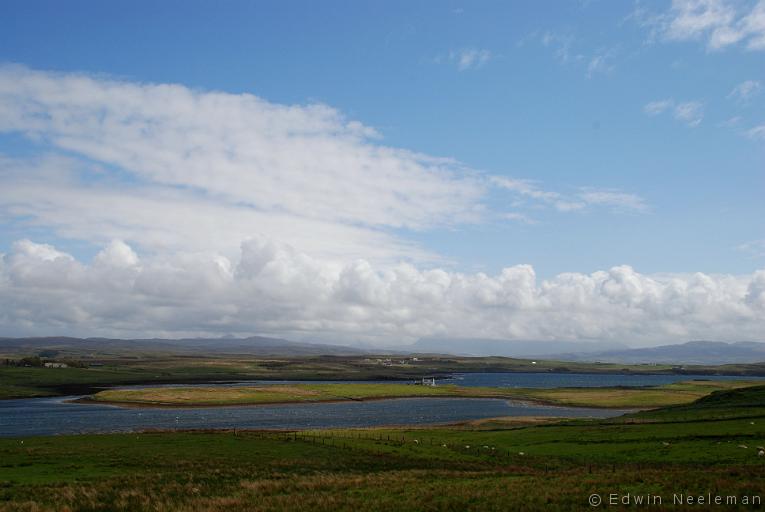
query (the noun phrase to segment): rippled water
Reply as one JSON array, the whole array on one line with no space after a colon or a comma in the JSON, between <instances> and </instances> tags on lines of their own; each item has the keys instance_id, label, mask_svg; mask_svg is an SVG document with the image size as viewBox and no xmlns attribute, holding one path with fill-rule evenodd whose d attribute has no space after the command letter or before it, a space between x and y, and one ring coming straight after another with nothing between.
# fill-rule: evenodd
<instances>
[{"instance_id":1,"label":"rippled water","mask_svg":"<svg viewBox=\"0 0 765 512\"><path fill-rule=\"evenodd\" d=\"M602 417L618 415L621 411L531 405L499 399L425 398L383 400L378 401L206 408L132 409L96 404L78 404L66 403L67 397L0 401L0 436L8 437L93 432L122 432L149 429L228 429L232 428L253 429L297 429L363 427L390 425L411 425L452 422L500 416L547 416Z\"/></svg>"}]
</instances>

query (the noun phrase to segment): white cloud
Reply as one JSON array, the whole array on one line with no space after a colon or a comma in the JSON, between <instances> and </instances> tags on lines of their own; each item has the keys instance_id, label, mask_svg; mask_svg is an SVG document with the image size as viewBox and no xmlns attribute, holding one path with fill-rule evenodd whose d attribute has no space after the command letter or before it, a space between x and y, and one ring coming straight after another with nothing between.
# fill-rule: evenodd
<instances>
[{"instance_id":1,"label":"white cloud","mask_svg":"<svg viewBox=\"0 0 765 512\"><path fill-rule=\"evenodd\" d=\"M324 105L287 106L270 103L252 95L194 91L179 85L130 83L83 75L35 71L19 66L0 67L0 132L23 134L35 145L38 156L17 158L0 155L0 219L25 226L51 229L59 237L103 244L118 238L152 253L167 251L215 253L234 258L242 240L257 234L288 244L322 258L345 261L358 257L374 262L422 261L439 262L440 258L399 235L398 229L415 230L483 221L488 217L503 217L503 213L491 212L484 203L487 191L498 188L562 211L578 210L588 206L579 197L543 190L530 181L493 178L468 169L458 162L381 145L376 130L345 118L337 111Z\"/></svg>"},{"instance_id":2,"label":"white cloud","mask_svg":"<svg viewBox=\"0 0 765 512\"><path fill-rule=\"evenodd\" d=\"M536 32L530 34L518 42L519 46L525 45L527 40L538 38L543 46L552 50L555 57L561 64L566 65L572 64L583 67L587 78L591 78L597 74L608 74L616 67L614 62L618 52L618 46L594 49L582 49L581 41L569 33L561 32L546 31L540 35Z\"/></svg>"},{"instance_id":3,"label":"white cloud","mask_svg":"<svg viewBox=\"0 0 765 512\"><path fill-rule=\"evenodd\" d=\"M765 239L760 240L755 240L744 243L735 248L740 251L748 254L753 257L760 258L765 257Z\"/></svg>"},{"instance_id":4,"label":"white cloud","mask_svg":"<svg viewBox=\"0 0 765 512\"><path fill-rule=\"evenodd\" d=\"M673 106L674 101L670 99L660 100L650 102L645 105L643 109L646 114L653 116L660 114L664 112Z\"/></svg>"},{"instance_id":5,"label":"white cloud","mask_svg":"<svg viewBox=\"0 0 765 512\"><path fill-rule=\"evenodd\" d=\"M516 212L508 212L503 215L504 218L513 221L523 224L529 224L527 225L537 224L537 221L525 214Z\"/></svg>"},{"instance_id":6,"label":"white cloud","mask_svg":"<svg viewBox=\"0 0 765 512\"><path fill-rule=\"evenodd\" d=\"M347 119L327 105L286 106L270 103L253 95L195 91L179 85L129 83L81 75L33 71L20 66L0 66L0 132L21 133L54 155L36 162L0 159L2 185L0 207L7 216L27 215L34 222L60 224L62 230L98 232L100 239L128 236L143 243L176 245L188 236L194 246L204 236L226 239L229 250L251 233L274 232L278 225L287 235L301 233L315 245L335 246L334 252L389 241L388 247L410 245L394 239L388 231L399 228L418 229L480 220L484 180L455 161L381 145L374 130ZM133 238L132 231L148 228L147 238ZM197 226L182 226L190 218L202 223ZM394 258L412 256L392 250ZM289 241L301 247L296 235Z\"/></svg>"},{"instance_id":7,"label":"white cloud","mask_svg":"<svg viewBox=\"0 0 765 512\"><path fill-rule=\"evenodd\" d=\"M367 140L373 132L357 122L348 121L337 111L325 105L286 106L269 103L253 95L199 92L177 85L146 85L95 79L87 76L39 72L17 67L0 67L0 131L18 132L47 141L53 146L129 171L150 182L202 191L233 203L256 204L263 210L289 212L298 216L379 226L416 228L439 223L454 215L463 218L481 192L477 183L458 175L456 162L375 144Z\"/></svg>"},{"instance_id":8,"label":"white cloud","mask_svg":"<svg viewBox=\"0 0 765 512\"><path fill-rule=\"evenodd\" d=\"M765 270L742 276L696 274L688 275L644 275L625 265L590 274L566 273L541 282L529 264L506 268L496 275L458 273L439 269L419 270L407 264L381 268L364 260L332 264L263 237L244 241L236 260L211 255L180 253L149 258L140 257L122 242L113 242L90 264L82 263L52 247L21 240L0 259L0 320L10 334L41 334L61 332L115 336L156 335L276 334L300 339L405 343L426 335L506 339L534 339L605 340L652 343L693 339L758 339L765 330Z\"/></svg>"},{"instance_id":9,"label":"white cloud","mask_svg":"<svg viewBox=\"0 0 765 512\"><path fill-rule=\"evenodd\" d=\"M680 41L700 40L705 42L708 49L717 50L739 44L749 50L765 50L765 0L673 0L669 9L659 13L649 13L643 8L638 8L631 17L650 30L652 39L659 37L669 40Z\"/></svg>"},{"instance_id":10,"label":"white cloud","mask_svg":"<svg viewBox=\"0 0 765 512\"><path fill-rule=\"evenodd\" d=\"M546 201L556 201L560 196L558 192L545 191L541 189L532 180L518 179L502 176L494 176L490 179L498 187L518 193L525 196Z\"/></svg>"},{"instance_id":11,"label":"white cloud","mask_svg":"<svg viewBox=\"0 0 765 512\"><path fill-rule=\"evenodd\" d=\"M697 127L701 122L703 118L703 105L699 102L692 101L676 104L674 111L674 115L675 119L684 123L690 127Z\"/></svg>"},{"instance_id":12,"label":"white cloud","mask_svg":"<svg viewBox=\"0 0 765 512\"><path fill-rule=\"evenodd\" d=\"M742 122L743 118L740 116L733 116L724 121L720 122L717 126L724 128L734 128L740 124Z\"/></svg>"},{"instance_id":13,"label":"white cloud","mask_svg":"<svg viewBox=\"0 0 765 512\"><path fill-rule=\"evenodd\" d=\"M692 101L677 103L671 98L649 102L643 106L643 111L650 116L656 116L671 110L674 118L690 127L695 127L699 126L703 119L703 112L704 108L703 104L697 101Z\"/></svg>"},{"instance_id":14,"label":"white cloud","mask_svg":"<svg viewBox=\"0 0 765 512\"><path fill-rule=\"evenodd\" d=\"M612 47L611 49L601 50L589 58L586 76L590 78L598 73L608 74L615 68L614 60L616 56L616 50Z\"/></svg>"},{"instance_id":15,"label":"white cloud","mask_svg":"<svg viewBox=\"0 0 765 512\"><path fill-rule=\"evenodd\" d=\"M602 206L609 207L614 211L625 212L623 211L644 212L649 210L647 203L638 195L610 189L600 189L589 187L584 187L576 194L566 194L542 189L537 183L529 180L515 179L502 176L492 176L491 180L494 185L535 201L552 206L557 210L563 212L579 211L592 206Z\"/></svg>"},{"instance_id":16,"label":"white cloud","mask_svg":"<svg viewBox=\"0 0 765 512\"><path fill-rule=\"evenodd\" d=\"M573 52L573 47L576 40L571 34L547 31L541 35L541 43L546 47L552 48L555 56L560 62L565 63L572 61L580 61L584 59L584 56Z\"/></svg>"},{"instance_id":17,"label":"white cloud","mask_svg":"<svg viewBox=\"0 0 765 512\"><path fill-rule=\"evenodd\" d=\"M177 251L207 252L212 251L233 257L238 253L241 240L259 234L294 245L315 255L330 259L365 258L375 261L397 261L401 259L436 260L437 256L384 231L325 219L307 218L286 212L262 210L253 206L221 201L207 195L192 193L185 189L114 181L106 174L95 182L83 183L78 176L82 161L58 157L49 157L34 160L0 159L0 219L33 227L38 226L52 229L61 237L98 243L106 243L113 239L129 240L152 252Z\"/></svg>"},{"instance_id":18,"label":"white cloud","mask_svg":"<svg viewBox=\"0 0 765 512\"><path fill-rule=\"evenodd\" d=\"M113 268L128 268L137 266L139 262L138 256L129 245L120 240L113 240L110 244L96 255L93 263L97 266L103 266Z\"/></svg>"},{"instance_id":19,"label":"white cloud","mask_svg":"<svg viewBox=\"0 0 765 512\"><path fill-rule=\"evenodd\" d=\"M747 130L746 135L752 139L765 141L765 124L750 128L752 129Z\"/></svg>"},{"instance_id":20,"label":"white cloud","mask_svg":"<svg viewBox=\"0 0 765 512\"><path fill-rule=\"evenodd\" d=\"M493 57L491 51L484 49L466 48L450 52L449 56L449 60L455 63L459 71L463 71L480 68L488 62Z\"/></svg>"},{"instance_id":21,"label":"white cloud","mask_svg":"<svg viewBox=\"0 0 765 512\"><path fill-rule=\"evenodd\" d=\"M551 205L560 211L569 211L582 209L585 205L579 202L568 199L558 192L543 190L534 181L521 179L516 179L503 176L492 176L490 179L493 184L498 187L512 192L518 195L532 200L538 202Z\"/></svg>"},{"instance_id":22,"label":"white cloud","mask_svg":"<svg viewBox=\"0 0 765 512\"><path fill-rule=\"evenodd\" d=\"M80 261L53 246L20 240L0 260L0 322L7 334L168 335L272 333L307 339L403 341L433 335L586 339L647 336L640 324L618 321L622 306L612 306L597 289L615 271L586 275L564 275L538 284L531 266L512 267L495 276L420 269L404 261L443 266L441 259L398 233L480 221L491 215L529 224L535 221L520 207L509 213L492 213L484 203L488 191L501 191L522 203L564 211L592 208L641 211L646 203L638 196L615 190L574 188L566 193L548 190L533 181L479 174L457 162L381 145L377 132L324 105L283 106L249 95L194 91L178 85L139 84L80 75L39 72L20 67L1 67L0 72L0 132L26 135L38 157L0 157L0 222L19 227L51 230L58 238L90 242L103 248L90 262ZM571 317L566 301L582 296ZM585 284L571 292L571 279Z\"/></svg>"},{"instance_id":23,"label":"white cloud","mask_svg":"<svg viewBox=\"0 0 765 512\"><path fill-rule=\"evenodd\" d=\"M596 55L590 59L587 69L587 76L590 77L597 72L606 72L613 68L607 63L606 56L602 55Z\"/></svg>"},{"instance_id":24,"label":"white cloud","mask_svg":"<svg viewBox=\"0 0 765 512\"><path fill-rule=\"evenodd\" d=\"M736 99L740 101L747 101L759 93L762 87L759 81L753 80L746 80L735 87L728 96L730 98Z\"/></svg>"},{"instance_id":25,"label":"white cloud","mask_svg":"<svg viewBox=\"0 0 765 512\"><path fill-rule=\"evenodd\" d=\"M600 205L609 206L617 210L623 211L646 212L649 208L644 199L636 195L613 190L601 190L585 189L579 196L584 202L590 205Z\"/></svg>"}]
</instances>

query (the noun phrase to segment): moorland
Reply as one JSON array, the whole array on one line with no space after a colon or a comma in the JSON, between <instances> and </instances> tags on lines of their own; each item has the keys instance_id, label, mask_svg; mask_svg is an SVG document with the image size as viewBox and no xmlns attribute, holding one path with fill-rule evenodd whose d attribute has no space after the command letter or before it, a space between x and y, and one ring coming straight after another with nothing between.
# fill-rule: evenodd
<instances>
[{"instance_id":1,"label":"moorland","mask_svg":"<svg viewBox=\"0 0 765 512\"><path fill-rule=\"evenodd\" d=\"M307 431L154 432L0 439L0 511L108 510L113 511L284 511L297 510L340 511L427 510L579 510L587 508L594 494L605 503L613 496L629 500L659 497L662 506L671 506L677 494L693 501L722 498L728 510L749 510L762 499L765 480L765 385L716 391L689 404L665 407L604 420L546 420L504 418L437 427Z\"/></svg>"}]
</instances>

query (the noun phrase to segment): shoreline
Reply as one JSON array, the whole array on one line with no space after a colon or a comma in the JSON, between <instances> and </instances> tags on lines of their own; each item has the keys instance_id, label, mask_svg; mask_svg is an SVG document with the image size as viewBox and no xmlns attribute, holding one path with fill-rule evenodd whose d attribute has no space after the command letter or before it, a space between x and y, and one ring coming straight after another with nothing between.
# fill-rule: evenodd
<instances>
[{"instance_id":1,"label":"shoreline","mask_svg":"<svg viewBox=\"0 0 765 512\"><path fill-rule=\"evenodd\" d=\"M417 379L412 377L392 376L377 376L368 379L362 378L347 379L339 378L314 378L308 377L288 378L268 376L253 378L200 378L196 377L168 379L130 380L118 382L68 383L43 386L37 390L41 393L34 396L24 395L8 395L0 396L0 401L36 398L51 398L75 395L87 395L114 388L137 386L158 387L170 385L200 385L233 384L240 383L247 385L259 382L276 382L286 380L291 380L309 383L331 380L339 383L348 382L365 382L384 381L392 383L410 382ZM734 377L743 380L748 378L765 379L765 372L744 373L740 372L706 372L702 370L694 371L613 371L609 370L553 372L541 369L525 369L521 371L509 369L486 368L479 371L467 371L433 372L438 380L451 378L455 375L481 373L540 374L597 375L644 376L673 376L713 380L717 377L729 378Z\"/></svg>"},{"instance_id":2,"label":"shoreline","mask_svg":"<svg viewBox=\"0 0 765 512\"><path fill-rule=\"evenodd\" d=\"M301 405L381 401L386 400L429 399L459 399L482 400L501 400L513 402L523 405L575 409L620 410L636 411L641 410L648 410L655 407L642 407L644 408L613 406L581 405L562 404L552 401L546 401L541 399L497 396L493 397L487 396L428 395L423 396L384 396L349 399L335 399L304 401L278 401L217 404L203 403L191 403L187 404L154 402L138 402L103 400L96 400L90 397L85 397L64 401L64 403L94 405L104 405L129 409L199 409L266 406L283 405Z\"/></svg>"}]
</instances>

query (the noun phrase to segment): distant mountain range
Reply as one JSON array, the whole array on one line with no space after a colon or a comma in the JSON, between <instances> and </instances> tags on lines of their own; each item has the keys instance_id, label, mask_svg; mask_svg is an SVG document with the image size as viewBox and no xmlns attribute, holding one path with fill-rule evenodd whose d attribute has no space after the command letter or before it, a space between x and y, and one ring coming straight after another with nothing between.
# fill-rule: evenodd
<instances>
[{"instance_id":1,"label":"distant mountain range","mask_svg":"<svg viewBox=\"0 0 765 512\"><path fill-rule=\"evenodd\" d=\"M410 352L419 353L450 354L468 356L498 356L520 358L548 358L548 354L575 353L580 354L617 349L627 349L627 345L601 342L534 341L502 340L461 338L423 338L405 348Z\"/></svg>"},{"instance_id":2,"label":"distant mountain range","mask_svg":"<svg viewBox=\"0 0 765 512\"><path fill-rule=\"evenodd\" d=\"M303 343L276 338L254 336L245 338L224 337L220 338L144 339L80 338L66 337L8 338L0 338L0 354L33 354L43 351L56 351L63 355L90 354L101 356L149 353L155 354L160 353L197 355L203 354L216 355L294 356L329 355L358 355L364 351L350 347L323 344Z\"/></svg>"},{"instance_id":3,"label":"distant mountain range","mask_svg":"<svg viewBox=\"0 0 765 512\"><path fill-rule=\"evenodd\" d=\"M297 342L276 338L255 336L244 338L224 337L220 338L144 339L82 338L52 336L27 338L0 338L0 357L12 357L50 352L52 357L82 357L139 356L143 354L193 355L298 356L315 356L324 355L349 356L373 353L404 354L447 354L467 356L496 356L584 362L603 362L627 364L655 363L680 365L685 364L711 365L765 362L765 342L735 342L693 341L682 344L632 349L626 346L594 342L522 341L474 339L422 339L413 344L393 350L365 349L335 345Z\"/></svg>"},{"instance_id":4,"label":"distant mountain range","mask_svg":"<svg viewBox=\"0 0 765 512\"><path fill-rule=\"evenodd\" d=\"M710 365L752 363L765 362L765 343L757 342L735 342L731 343L708 341L692 341L686 343L645 348L582 353L578 352L551 354L547 358L569 361L608 362L628 364L652 363L663 364L689 364Z\"/></svg>"},{"instance_id":5,"label":"distant mountain range","mask_svg":"<svg viewBox=\"0 0 765 512\"><path fill-rule=\"evenodd\" d=\"M765 343L755 342L740 342L730 343L710 341L693 341L681 344L660 346L648 348L634 348L609 342L524 341L473 339L440 339L430 338L420 340L406 348L412 353L433 353L475 356L499 356L521 358L534 358L551 360L593 362L597 361L627 364L653 363L662 364L691 364L710 365L765 362Z\"/></svg>"}]
</instances>

